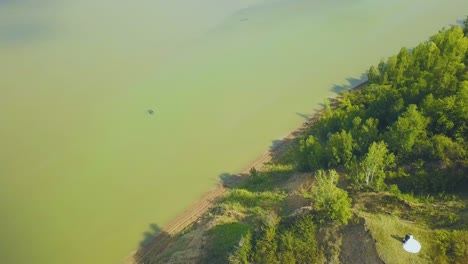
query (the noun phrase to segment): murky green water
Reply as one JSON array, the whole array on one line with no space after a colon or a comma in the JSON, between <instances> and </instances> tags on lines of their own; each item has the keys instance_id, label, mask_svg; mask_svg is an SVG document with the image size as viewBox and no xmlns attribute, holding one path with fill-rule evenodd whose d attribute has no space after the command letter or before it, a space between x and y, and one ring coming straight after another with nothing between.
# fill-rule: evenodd
<instances>
[{"instance_id":1,"label":"murky green water","mask_svg":"<svg viewBox=\"0 0 468 264\"><path fill-rule=\"evenodd\" d=\"M360 76L370 65L398 51L401 45L413 46L446 25L453 24L468 13L468 0L355 0L309 0L262 0L140 1L0 0L0 263L72 264L77 263L117 263L140 243L151 222L162 226L214 185L221 173L238 171L266 150L273 140L281 138L303 121L299 114L312 114L325 97L333 96L334 91L356 83ZM155 109L155 115L148 114L147 109Z\"/></svg>"}]
</instances>

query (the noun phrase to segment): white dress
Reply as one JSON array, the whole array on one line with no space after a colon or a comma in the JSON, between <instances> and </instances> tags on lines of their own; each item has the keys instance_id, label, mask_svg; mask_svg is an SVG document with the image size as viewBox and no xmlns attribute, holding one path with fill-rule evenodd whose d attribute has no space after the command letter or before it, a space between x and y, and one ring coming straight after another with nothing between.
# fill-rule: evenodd
<instances>
[{"instance_id":1,"label":"white dress","mask_svg":"<svg viewBox=\"0 0 468 264\"><path fill-rule=\"evenodd\" d=\"M403 244L403 248L408 252L413 253L417 253L419 252L421 248L421 244L411 236L410 239Z\"/></svg>"}]
</instances>

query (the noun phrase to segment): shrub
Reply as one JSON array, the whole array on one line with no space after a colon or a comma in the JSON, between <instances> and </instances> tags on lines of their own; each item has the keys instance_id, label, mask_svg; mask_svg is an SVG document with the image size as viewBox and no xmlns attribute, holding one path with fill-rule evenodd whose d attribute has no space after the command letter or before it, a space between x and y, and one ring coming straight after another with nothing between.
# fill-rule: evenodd
<instances>
[{"instance_id":1,"label":"shrub","mask_svg":"<svg viewBox=\"0 0 468 264\"><path fill-rule=\"evenodd\" d=\"M316 186L313 191L314 204L313 205L314 209L318 212L317 216L320 222L331 220L339 224L347 224L349 219L352 217L351 206L351 200L348 196L348 193L344 190L337 187L338 175L335 170L330 170L328 174L323 171L318 171L316 178Z\"/></svg>"}]
</instances>

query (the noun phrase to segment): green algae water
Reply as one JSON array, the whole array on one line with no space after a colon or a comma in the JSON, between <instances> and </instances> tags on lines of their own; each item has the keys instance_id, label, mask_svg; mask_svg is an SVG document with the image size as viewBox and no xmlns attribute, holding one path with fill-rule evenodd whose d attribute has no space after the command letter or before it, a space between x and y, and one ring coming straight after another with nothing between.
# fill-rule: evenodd
<instances>
[{"instance_id":1,"label":"green algae water","mask_svg":"<svg viewBox=\"0 0 468 264\"><path fill-rule=\"evenodd\" d=\"M443 27L458 23L468 12L468 1L462 0L355 0L287 0L115 1L0 0L0 262L9 264L118 263L140 244L151 223L162 227L217 183L220 174L239 171L264 152L276 139L280 139L305 120L300 116L312 114L326 98L361 81L361 76L370 65L397 52L401 46L413 47Z\"/></svg>"}]
</instances>

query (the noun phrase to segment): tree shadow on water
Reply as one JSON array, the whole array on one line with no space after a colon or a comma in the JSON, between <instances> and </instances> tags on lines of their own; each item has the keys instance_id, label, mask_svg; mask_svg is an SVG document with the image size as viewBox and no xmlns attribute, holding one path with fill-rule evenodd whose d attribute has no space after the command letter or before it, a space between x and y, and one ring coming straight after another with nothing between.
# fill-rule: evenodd
<instances>
[{"instance_id":1,"label":"tree shadow on water","mask_svg":"<svg viewBox=\"0 0 468 264\"><path fill-rule=\"evenodd\" d=\"M308 114L296 112L295 114L300 117L304 120L304 124L307 125L316 118L317 113L318 113L324 109L325 108L325 104L321 103L317 105L320 107L318 108L316 108L311 111L315 114Z\"/></svg>"},{"instance_id":2,"label":"tree shadow on water","mask_svg":"<svg viewBox=\"0 0 468 264\"><path fill-rule=\"evenodd\" d=\"M367 81L367 75L366 73L362 73L360 77L356 78L352 77L347 78L346 81L348 83L340 85L335 84L331 89L332 92L339 94L344 91L356 88L358 88Z\"/></svg>"},{"instance_id":3,"label":"tree shadow on water","mask_svg":"<svg viewBox=\"0 0 468 264\"><path fill-rule=\"evenodd\" d=\"M33 21L29 21L26 23L22 23L12 24L6 25L2 31L0 31L0 44L14 45L33 44L44 39L53 37L55 33L51 26L41 23Z\"/></svg>"},{"instance_id":4,"label":"tree shadow on water","mask_svg":"<svg viewBox=\"0 0 468 264\"><path fill-rule=\"evenodd\" d=\"M465 20L466 18L462 19L458 19L456 20L456 24L454 25L463 26L461 27L465 26Z\"/></svg>"},{"instance_id":5,"label":"tree shadow on water","mask_svg":"<svg viewBox=\"0 0 468 264\"><path fill-rule=\"evenodd\" d=\"M310 115L302 113L296 112L296 115L300 117L306 121L310 118Z\"/></svg>"}]
</instances>

